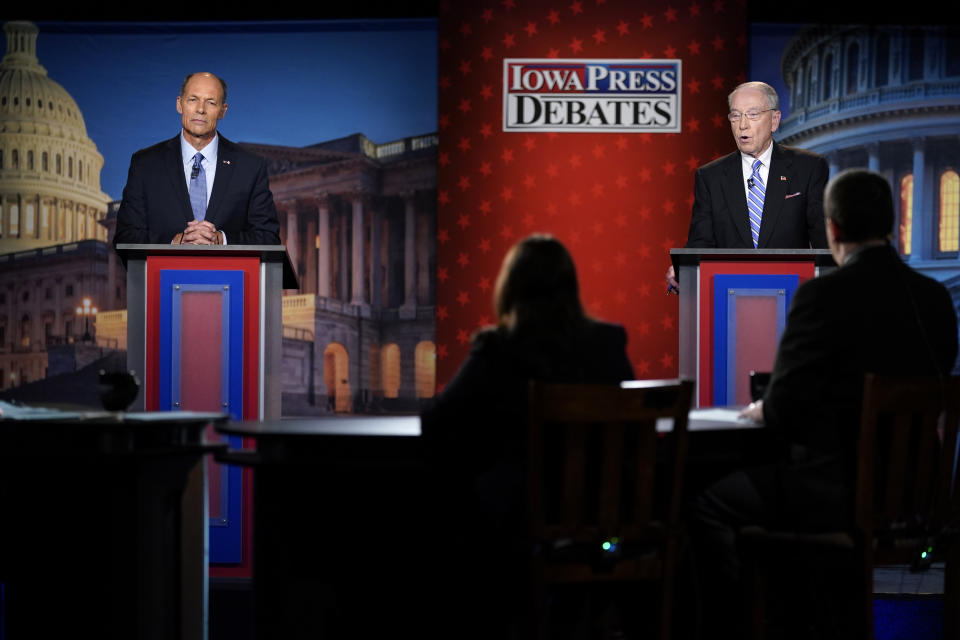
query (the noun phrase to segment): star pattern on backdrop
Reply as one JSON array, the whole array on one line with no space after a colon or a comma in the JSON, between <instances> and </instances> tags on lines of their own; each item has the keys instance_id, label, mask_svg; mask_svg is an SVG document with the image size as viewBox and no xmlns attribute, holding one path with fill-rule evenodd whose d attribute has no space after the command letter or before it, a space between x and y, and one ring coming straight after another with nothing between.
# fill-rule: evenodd
<instances>
[{"instance_id":1,"label":"star pattern on backdrop","mask_svg":"<svg viewBox=\"0 0 960 640\"><path fill-rule=\"evenodd\" d=\"M439 18L438 127L439 131L436 330L438 390L444 388L470 350L470 338L478 328L495 321L492 306L493 287L507 249L534 231L553 234L567 246L576 261L583 300L589 315L625 326L628 333L628 354L639 378L664 378L677 376L677 298L666 294L664 274L670 262L669 249L684 244L689 222L694 173L698 167L735 149L726 118L726 94L746 78L746 22L744 0L718 0L683 3L675 0L649 0L640 6L630 0L490 0L479 4L441 0ZM502 132L504 58L632 59L661 57L682 59L681 134Z\"/></svg>"}]
</instances>

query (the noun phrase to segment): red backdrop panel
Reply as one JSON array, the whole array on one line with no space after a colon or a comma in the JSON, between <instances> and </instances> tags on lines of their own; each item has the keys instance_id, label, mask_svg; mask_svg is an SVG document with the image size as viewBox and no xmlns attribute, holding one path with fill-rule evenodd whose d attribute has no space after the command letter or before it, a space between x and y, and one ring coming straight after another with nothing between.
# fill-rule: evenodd
<instances>
[{"instance_id":1,"label":"red backdrop panel","mask_svg":"<svg viewBox=\"0 0 960 640\"><path fill-rule=\"evenodd\" d=\"M188 329L181 332L181 352L180 356L181 370L181 406L188 410L217 412L222 411L222 386L226 383L222 374L223 351L222 347L223 325L223 295L219 292L185 292L181 293L182 326Z\"/></svg>"},{"instance_id":2,"label":"red backdrop panel","mask_svg":"<svg viewBox=\"0 0 960 640\"><path fill-rule=\"evenodd\" d=\"M772 370L778 343L777 327L778 309L776 296L754 296L744 295L738 297L736 303L735 329L737 337L743 337L736 342L734 379L735 391L732 404L746 405L750 403L749 374L751 370L768 372Z\"/></svg>"},{"instance_id":3,"label":"red backdrop panel","mask_svg":"<svg viewBox=\"0 0 960 640\"><path fill-rule=\"evenodd\" d=\"M726 115L726 95L743 80L746 63L746 21L743 1L723 0L681 3L657 0L640 3L621 0L505 1L484 3L440 3L437 318L437 381L442 389L468 353L470 336L479 327L493 322L492 287L507 248L534 232L552 233L568 246L578 266L583 300L590 315L625 325L629 335L628 351L639 378L674 377L677 373L677 298L665 294L664 274L670 262L668 251L685 243L692 202L693 172L698 166L735 149ZM681 58L682 62L682 134L502 132L503 58L550 58L587 59Z\"/></svg>"}]
</instances>

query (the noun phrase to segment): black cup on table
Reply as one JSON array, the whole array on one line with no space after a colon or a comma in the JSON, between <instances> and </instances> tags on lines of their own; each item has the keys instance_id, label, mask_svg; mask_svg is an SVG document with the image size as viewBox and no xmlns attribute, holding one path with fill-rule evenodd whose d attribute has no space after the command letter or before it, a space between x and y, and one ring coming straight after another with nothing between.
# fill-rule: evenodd
<instances>
[{"instance_id":1,"label":"black cup on table","mask_svg":"<svg viewBox=\"0 0 960 640\"><path fill-rule=\"evenodd\" d=\"M99 389L101 403L107 411L125 411L137 396L140 388L140 382L133 371L118 371L108 372L104 370L99 370Z\"/></svg>"},{"instance_id":2,"label":"black cup on table","mask_svg":"<svg viewBox=\"0 0 960 640\"><path fill-rule=\"evenodd\" d=\"M769 382L771 374L770 372L762 372L751 370L749 374L749 385L751 401L755 402L763 398L764 392Z\"/></svg>"}]
</instances>

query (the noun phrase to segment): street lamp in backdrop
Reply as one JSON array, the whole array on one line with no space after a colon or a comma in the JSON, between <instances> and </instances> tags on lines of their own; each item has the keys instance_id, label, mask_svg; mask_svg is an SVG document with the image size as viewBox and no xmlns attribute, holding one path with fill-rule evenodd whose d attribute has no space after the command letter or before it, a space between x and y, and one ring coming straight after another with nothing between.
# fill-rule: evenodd
<instances>
[{"instance_id":1,"label":"street lamp in backdrop","mask_svg":"<svg viewBox=\"0 0 960 640\"><path fill-rule=\"evenodd\" d=\"M84 297L82 300L82 305L76 308L76 314L79 316L83 316L85 320L85 332L83 336L83 341L91 341L92 337L89 331L89 319L91 315L96 316L98 311L97 307L91 305L91 301L90 297Z\"/></svg>"}]
</instances>

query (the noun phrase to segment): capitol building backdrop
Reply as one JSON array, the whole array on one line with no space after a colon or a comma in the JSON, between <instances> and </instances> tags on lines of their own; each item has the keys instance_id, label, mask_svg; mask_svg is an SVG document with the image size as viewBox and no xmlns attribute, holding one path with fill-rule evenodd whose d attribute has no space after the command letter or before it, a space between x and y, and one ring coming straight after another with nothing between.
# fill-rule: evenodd
<instances>
[{"instance_id":1,"label":"capitol building backdrop","mask_svg":"<svg viewBox=\"0 0 960 640\"><path fill-rule=\"evenodd\" d=\"M432 133L378 144L359 134L303 147L240 143L267 159L271 187L280 217L282 236L302 288L284 294L283 414L417 409L420 400L434 396L436 352L434 338L437 136ZM24 21L4 24L7 48L0 65L0 389L18 388L50 376L72 372L126 346L126 275L110 244L118 204L100 189L100 173L105 161L86 131L83 115L73 98L46 72L37 56L38 27Z\"/></svg>"},{"instance_id":2,"label":"capitol building backdrop","mask_svg":"<svg viewBox=\"0 0 960 640\"><path fill-rule=\"evenodd\" d=\"M299 276L301 290L284 292L283 413L290 415L362 411L415 410L420 400L434 395L437 350L434 337L437 212L437 136L433 133L377 143L360 133L303 147L248 143L243 146L267 159L271 186L280 216L282 237ZM5 24L6 54L0 62L0 391L79 369L126 347L125 272L109 245L117 204L100 187L104 158L88 135L78 103L42 68L37 27L24 21ZM813 150L827 157L832 174L847 167L866 167L884 174L894 189L897 218L895 245L908 264L947 285L955 302L960 301L960 35L954 27L806 27L786 45L781 62L790 110L775 137L781 142Z\"/></svg>"},{"instance_id":3,"label":"capitol building backdrop","mask_svg":"<svg viewBox=\"0 0 960 640\"><path fill-rule=\"evenodd\" d=\"M894 242L899 252L912 267L946 284L956 304L960 297L960 99L960 27L831 27L803 28L789 43L782 56L782 73L789 90L790 111L776 135L780 142L809 149L827 157L832 175L849 167L866 167L887 177L895 196L896 225Z\"/></svg>"}]
</instances>

